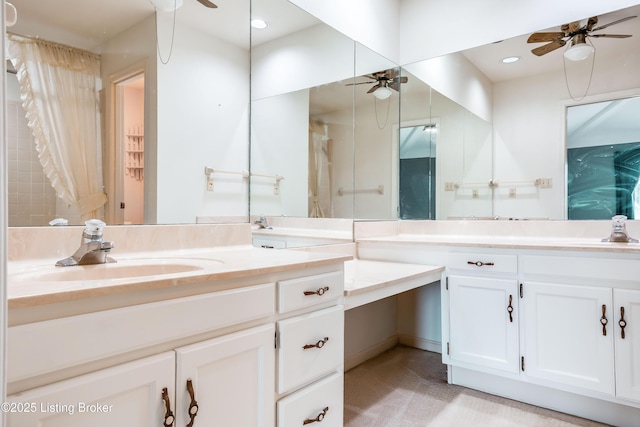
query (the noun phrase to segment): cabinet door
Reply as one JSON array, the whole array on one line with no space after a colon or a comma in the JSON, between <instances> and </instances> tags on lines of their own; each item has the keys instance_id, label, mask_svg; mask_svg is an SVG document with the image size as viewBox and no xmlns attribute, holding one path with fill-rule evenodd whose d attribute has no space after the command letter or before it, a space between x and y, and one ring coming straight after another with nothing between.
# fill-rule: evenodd
<instances>
[{"instance_id":1,"label":"cabinet door","mask_svg":"<svg viewBox=\"0 0 640 427\"><path fill-rule=\"evenodd\" d=\"M519 350L518 345L518 311L517 282L513 280L451 275L449 279L450 329L449 355L454 364L458 362L518 373Z\"/></svg>"},{"instance_id":2,"label":"cabinet door","mask_svg":"<svg viewBox=\"0 0 640 427\"><path fill-rule=\"evenodd\" d=\"M525 373L528 377L540 379L610 394L614 393L614 356L613 352L614 316L612 301L612 292L611 288L577 286L558 284L527 282L524 286L522 306L524 317ZM607 324L603 325L603 315Z\"/></svg>"},{"instance_id":3,"label":"cabinet door","mask_svg":"<svg viewBox=\"0 0 640 427\"><path fill-rule=\"evenodd\" d=\"M167 352L159 355L124 364L35 389L9 397L10 411L7 415L8 427L77 427L148 426L162 426L165 414L165 405L162 399L162 389L167 387L172 409L174 407L175 357L174 352Z\"/></svg>"},{"instance_id":4,"label":"cabinet door","mask_svg":"<svg viewBox=\"0 0 640 427\"><path fill-rule=\"evenodd\" d=\"M614 310L612 314L613 330L615 334L616 378L616 393L618 397L636 401L640 401L640 291L616 289L614 293ZM624 336L621 325L625 325L624 330Z\"/></svg>"},{"instance_id":5,"label":"cabinet door","mask_svg":"<svg viewBox=\"0 0 640 427\"><path fill-rule=\"evenodd\" d=\"M275 370L275 326L270 324L216 338L177 349L176 398L176 426L187 425L190 420L189 411L192 401L188 384L189 380L194 394L193 398L198 404L197 413L193 426L205 426L264 427L273 426L275 422L274 406Z\"/></svg>"}]
</instances>

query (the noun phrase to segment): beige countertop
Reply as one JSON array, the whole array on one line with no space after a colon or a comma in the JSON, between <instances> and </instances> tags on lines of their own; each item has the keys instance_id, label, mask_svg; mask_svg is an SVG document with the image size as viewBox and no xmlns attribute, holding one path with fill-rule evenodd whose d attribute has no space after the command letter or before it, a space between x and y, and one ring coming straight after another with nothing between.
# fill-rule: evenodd
<instances>
[{"instance_id":1,"label":"beige countertop","mask_svg":"<svg viewBox=\"0 0 640 427\"><path fill-rule=\"evenodd\" d=\"M554 237L506 236L470 235L409 234L400 234L390 236L362 238L356 240L360 243L428 244L438 246L456 246L513 249L561 250L566 251L576 251L622 253L640 254L640 243L602 242L599 238L567 237L558 238Z\"/></svg>"},{"instance_id":2,"label":"beige countertop","mask_svg":"<svg viewBox=\"0 0 640 427\"><path fill-rule=\"evenodd\" d=\"M349 309L410 290L440 280L441 274L444 270L445 266L439 266L355 259L345 262L345 309Z\"/></svg>"},{"instance_id":3,"label":"beige countertop","mask_svg":"<svg viewBox=\"0 0 640 427\"><path fill-rule=\"evenodd\" d=\"M257 248L247 245L207 249L191 249L147 252L136 252L112 254L117 263L86 266L55 267L56 259L31 259L23 261L8 262L7 293L9 309L35 306L134 291L150 290L191 284L215 280L227 280L326 265L352 259L350 255L300 251L286 251ZM140 268L148 268L161 274L136 275Z\"/></svg>"}]
</instances>

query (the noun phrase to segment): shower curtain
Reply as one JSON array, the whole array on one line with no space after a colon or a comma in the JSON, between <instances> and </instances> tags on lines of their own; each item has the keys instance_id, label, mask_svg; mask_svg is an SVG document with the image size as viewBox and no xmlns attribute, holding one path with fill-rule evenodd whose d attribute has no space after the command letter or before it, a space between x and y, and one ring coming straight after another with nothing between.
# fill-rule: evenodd
<instances>
[{"instance_id":1,"label":"shower curtain","mask_svg":"<svg viewBox=\"0 0 640 427\"><path fill-rule=\"evenodd\" d=\"M99 58L94 54L43 40L8 34L9 56L17 71L21 98L30 128L34 136L40 161L46 175L60 198L67 203L77 207L83 220L99 217L99 209L108 201L103 189L101 171L101 149L99 99L97 90L100 68Z\"/></svg>"},{"instance_id":2,"label":"shower curtain","mask_svg":"<svg viewBox=\"0 0 640 427\"><path fill-rule=\"evenodd\" d=\"M310 121L309 136L309 218L316 218L331 217L332 204L331 197L331 141L328 137L328 126L320 122Z\"/></svg>"}]
</instances>

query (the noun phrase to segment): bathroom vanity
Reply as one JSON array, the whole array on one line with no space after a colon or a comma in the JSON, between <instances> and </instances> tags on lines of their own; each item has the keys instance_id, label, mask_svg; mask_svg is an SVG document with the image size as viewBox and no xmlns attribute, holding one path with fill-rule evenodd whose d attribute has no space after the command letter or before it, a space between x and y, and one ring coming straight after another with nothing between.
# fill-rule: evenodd
<instances>
[{"instance_id":1,"label":"bathroom vanity","mask_svg":"<svg viewBox=\"0 0 640 427\"><path fill-rule=\"evenodd\" d=\"M301 425L308 420L324 421L323 425L342 426L343 378L343 264L350 256L299 251L275 251L251 247L249 224L231 226L197 226L188 231L175 227L143 227L141 232L152 232L154 245L162 241L173 242L174 249L138 251L140 239L127 241L126 227L106 229L109 238L129 250L111 254L120 262L114 264L56 269L33 259L9 262L8 381L10 410L7 419L9 426L56 425L75 426L150 425L202 425L267 426ZM79 235L77 230L46 230L58 234ZM201 240L190 247L175 247L185 241ZM14 236L14 242L19 248L21 236ZM85 269L85 276L73 272Z\"/></svg>"},{"instance_id":2,"label":"bathroom vanity","mask_svg":"<svg viewBox=\"0 0 640 427\"><path fill-rule=\"evenodd\" d=\"M640 246L634 243L600 242L608 230L596 231L592 235L544 229L559 226L546 224L535 230L535 224L484 222L476 227L470 222L457 224L458 232L467 227L466 234L442 233L437 224L406 223L397 225L396 233L358 239L359 257L368 259L418 263L447 266L441 277L442 329L442 360L448 367L449 382L618 426L634 426L640 418L640 329L637 324L640 318ZM531 235L522 234L527 229L536 231ZM587 223L573 227L589 227Z\"/></svg>"}]
</instances>

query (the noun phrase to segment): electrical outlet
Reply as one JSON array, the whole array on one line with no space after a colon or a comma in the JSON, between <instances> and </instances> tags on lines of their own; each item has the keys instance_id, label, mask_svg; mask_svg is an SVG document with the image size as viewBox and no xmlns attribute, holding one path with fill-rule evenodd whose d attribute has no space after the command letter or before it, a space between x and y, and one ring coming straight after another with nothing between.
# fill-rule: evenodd
<instances>
[{"instance_id":1,"label":"electrical outlet","mask_svg":"<svg viewBox=\"0 0 640 427\"><path fill-rule=\"evenodd\" d=\"M515 187L511 187L513 188L509 188L509 198L516 198L516 196L517 192Z\"/></svg>"},{"instance_id":2,"label":"electrical outlet","mask_svg":"<svg viewBox=\"0 0 640 427\"><path fill-rule=\"evenodd\" d=\"M213 178L209 177L208 179L207 177L207 191L214 191L214 182Z\"/></svg>"},{"instance_id":3,"label":"electrical outlet","mask_svg":"<svg viewBox=\"0 0 640 427\"><path fill-rule=\"evenodd\" d=\"M539 188L552 188L552 178L539 178L537 181Z\"/></svg>"},{"instance_id":4,"label":"electrical outlet","mask_svg":"<svg viewBox=\"0 0 640 427\"><path fill-rule=\"evenodd\" d=\"M473 189L472 192L472 198L476 199L479 198L479 191L477 189Z\"/></svg>"}]
</instances>

